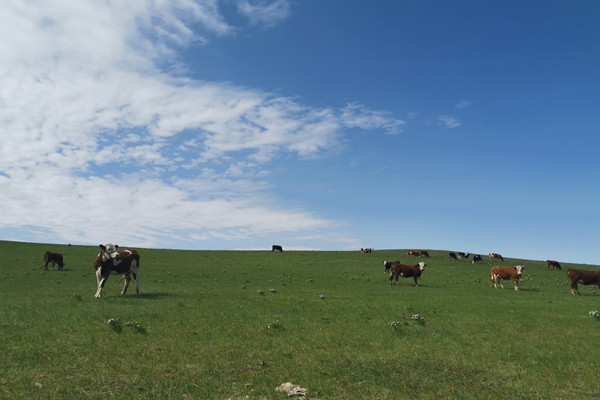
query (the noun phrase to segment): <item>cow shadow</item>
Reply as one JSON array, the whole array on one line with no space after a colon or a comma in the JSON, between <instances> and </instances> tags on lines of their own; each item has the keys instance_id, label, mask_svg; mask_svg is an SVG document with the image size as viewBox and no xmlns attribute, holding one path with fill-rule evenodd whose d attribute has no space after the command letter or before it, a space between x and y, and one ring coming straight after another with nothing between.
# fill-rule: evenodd
<instances>
[{"instance_id":1,"label":"cow shadow","mask_svg":"<svg viewBox=\"0 0 600 400\"><path fill-rule=\"evenodd\" d=\"M172 298L176 295L172 293L160 292L157 293L155 292L152 293L140 293L140 294L136 296L131 296L133 297L141 299L154 300L158 300L166 298Z\"/></svg>"}]
</instances>

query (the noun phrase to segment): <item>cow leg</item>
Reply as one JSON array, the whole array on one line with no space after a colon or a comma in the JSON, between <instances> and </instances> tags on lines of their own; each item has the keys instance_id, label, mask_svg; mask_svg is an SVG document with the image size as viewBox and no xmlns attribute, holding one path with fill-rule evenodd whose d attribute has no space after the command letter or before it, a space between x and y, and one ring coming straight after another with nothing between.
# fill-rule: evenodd
<instances>
[{"instance_id":1,"label":"cow leg","mask_svg":"<svg viewBox=\"0 0 600 400\"><path fill-rule=\"evenodd\" d=\"M515 290L516 291L520 290L518 288L518 282L513 281L514 286Z\"/></svg>"},{"instance_id":2,"label":"cow leg","mask_svg":"<svg viewBox=\"0 0 600 400\"><path fill-rule=\"evenodd\" d=\"M416 275L415 277L414 275L415 287L417 287L418 286L417 279Z\"/></svg>"},{"instance_id":3,"label":"cow leg","mask_svg":"<svg viewBox=\"0 0 600 400\"><path fill-rule=\"evenodd\" d=\"M126 292L128 288L131 278L129 273L126 274L122 276L125 281L121 294L122 295L124 295Z\"/></svg>"},{"instance_id":4,"label":"cow leg","mask_svg":"<svg viewBox=\"0 0 600 400\"><path fill-rule=\"evenodd\" d=\"M94 297L92 298L101 298L102 296L102 292L104 284L106 283L107 277L102 277L104 278L101 278L98 284L98 288L96 293Z\"/></svg>"},{"instance_id":5,"label":"cow leg","mask_svg":"<svg viewBox=\"0 0 600 400\"><path fill-rule=\"evenodd\" d=\"M45 265L44 270L48 270L48 266L49 262L46 262Z\"/></svg>"},{"instance_id":6,"label":"cow leg","mask_svg":"<svg viewBox=\"0 0 600 400\"><path fill-rule=\"evenodd\" d=\"M136 289L135 294L138 295L139 295L139 273L133 273L136 285Z\"/></svg>"}]
</instances>

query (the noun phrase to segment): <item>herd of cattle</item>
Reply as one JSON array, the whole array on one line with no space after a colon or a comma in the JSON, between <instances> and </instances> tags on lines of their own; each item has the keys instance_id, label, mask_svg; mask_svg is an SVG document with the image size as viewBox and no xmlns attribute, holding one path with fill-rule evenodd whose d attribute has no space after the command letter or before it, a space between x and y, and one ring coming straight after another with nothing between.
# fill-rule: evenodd
<instances>
[{"instance_id":1,"label":"herd of cattle","mask_svg":"<svg viewBox=\"0 0 600 400\"><path fill-rule=\"evenodd\" d=\"M403 264L398 261L392 262L384 261L384 272L389 273L389 280L391 285L398 282L398 277L409 278L413 278L416 286L418 286L418 279L427 265L424 261L414 265ZM516 291L518 291L518 285L525 267L520 264L514 267L496 266L492 266L490 272L490 279L494 288L500 287L504 288L502 284L502 280L510 280L513 284ZM600 271L595 271L568 269L567 272L568 279L567 283L571 283L571 294L580 294L578 288L578 284L589 285L597 285L600 290ZM448 257L455 260L469 259L470 254L462 252L449 252ZM424 250L408 250L406 255L417 257L424 257L429 258L429 253ZM545 263L547 269L553 268L561 270L562 268L559 262L552 260L547 260ZM504 262L502 255L497 253L489 253L489 257L490 261L497 260ZM483 262L483 256L476 254L473 257L472 263Z\"/></svg>"},{"instance_id":2,"label":"herd of cattle","mask_svg":"<svg viewBox=\"0 0 600 400\"><path fill-rule=\"evenodd\" d=\"M126 294L132 274L136 284L136 295L139 295L139 277L140 257L136 250L118 250L119 246L110 244L99 244L101 250L94 262L94 267L97 280L97 291L93 298L101 298L104 285L110 275L122 275L121 280L125 281L121 294ZM384 261L385 272L390 274L389 279L391 286L395 281L397 285L399 277L408 278L412 277L416 286L427 264L423 261L413 265L402 264L398 261L392 262ZM525 266L519 265L512 267L496 266L491 266L491 281L493 286L503 288L502 280L511 280L516 291ZM579 294L578 284L589 285L597 285L600 290L600 271L567 269L568 283L570 282L572 295ZM65 264L61 253L47 252L43 255L44 270L48 270L48 265L52 263L51 270L58 264L58 270L62 270ZM448 252L449 258L456 260L469 259L470 254L461 252ZM424 257L429 258L429 253L425 250L408 250L407 255L417 257ZM559 262L548 259L545 263L547 269L562 269ZM505 261L499 253L488 253L490 261L494 260ZM482 256L475 254L471 263L483 262ZM282 252L283 248L279 245L272 245L272 251ZM360 254L373 253L373 248L363 249Z\"/></svg>"}]
</instances>

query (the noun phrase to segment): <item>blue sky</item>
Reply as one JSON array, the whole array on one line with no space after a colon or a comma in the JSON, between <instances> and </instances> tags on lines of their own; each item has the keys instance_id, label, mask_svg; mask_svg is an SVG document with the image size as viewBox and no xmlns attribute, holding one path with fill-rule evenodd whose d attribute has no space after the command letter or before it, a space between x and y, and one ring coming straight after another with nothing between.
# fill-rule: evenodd
<instances>
[{"instance_id":1,"label":"blue sky","mask_svg":"<svg viewBox=\"0 0 600 400\"><path fill-rule=\"evenodd\" d=\"M41 1L8 1L0 18L2 36L16 38L0 44L0 102L0 239L75 244L119 243L123 246L192 249L266 249L276 242L288 249L353 250L361 247L442 249L534 259L598 264L600 168L597 157L599 126L600 2L518 1L491 2L465 1L230 0L97 2Z\"/></svg>"}]
</instances>

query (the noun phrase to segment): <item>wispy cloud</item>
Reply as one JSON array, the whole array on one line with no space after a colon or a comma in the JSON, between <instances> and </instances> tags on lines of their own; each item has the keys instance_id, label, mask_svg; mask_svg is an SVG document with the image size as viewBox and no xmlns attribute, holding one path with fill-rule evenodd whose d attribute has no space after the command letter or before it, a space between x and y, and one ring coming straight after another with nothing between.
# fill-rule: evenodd
<instances>
[{"instance_id":1,"label":"wispy cloud","mask_svg":"<svg viewBox=\"0 0 600 400\"><path fill-rule=\"evenodd\" d=\"M276 25L290 15L291 8L289 0L240 0L238 3L238 12L248 18L252 25L260 25L267 29Z\"/></svg>"},{"instance_id":2,"label":"wispy cloud","mask_svg":"<svg viewBox=\"0 0 600 400\"><path fill-rule=\"evenodd\" d=\"M124 2L74 2L67 0L44 0L28 2L9 1L0 15L0 33L14 39L0 43L0 139L0 201L3 211L0 230L27 226L44 237L76 243L95 243L106 240L143 246L163 246L176 241L191 242L199 238L229 239L336 229L342 224L308 211L287 207L269 193L269 184L262 179L269 175L269 163L283 154L307 158L336 146L343 128L380 129L392 134L399 131L403 123L384 113L353 104L342 109L309 107L289 98L225 83L196 81L168 75L156 66L175 58L178 47L206 41L215 36L231 34L234 30L219 13L216 1ZM287 1L243 3L248 16L254 15L254 23L270 24L290 13ZM202 33L189 28L200 24Z\"/></svg>"},{"instance_id":3,"label":"wispy cloud","mask_svg":"<svg viewBox=\"0 0 600 400\"><path fill-rule=\"evenodd\" d=\"M472 103L471 101L466 100L462 100L454 106L454 108L459 109L461 109L469 107Z\"/></svg>"},{"instance_id":4,"label":"wispy cloud","mask_svg":"<svg viewBox=\"0 0 600 400\"><path fill-rule=\"evenodd\" d=\"M437 117L438 126L439 125L441 125L447 128L455 128L460 126L461 122L456 118L449 115L441 115Z\"/></svg>"}]
</instances>

